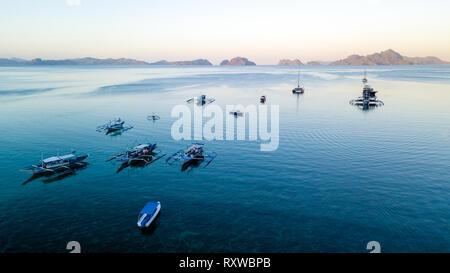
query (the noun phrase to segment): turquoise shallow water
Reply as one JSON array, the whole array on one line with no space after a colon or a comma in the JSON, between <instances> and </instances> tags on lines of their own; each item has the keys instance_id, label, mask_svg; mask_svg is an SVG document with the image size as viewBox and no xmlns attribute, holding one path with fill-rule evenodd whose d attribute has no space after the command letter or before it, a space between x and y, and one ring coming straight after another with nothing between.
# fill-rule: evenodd
<instances>
[{"instance_id":1,"label":"turquoise shallow water","mask_svg":"<svg viewBox=\"0 0 450 273\"><path fill-rule=\"evenodd\" d=\"M450 252L450 67L438 66L416 67L366 67L369 79L385 106L365 112L347 103L361 94L362 67L303 67L302 74L307 93L296 97L289 92L296 83L296 68L268 66L244 67L0 67L0 252L65 252L67 241L80 241L83 252L365 252L367 241L379 241L383 252ZM173 106L185 103L186 99L203 93L216 99L215 105L240 104L257 104L260 95L266 95L270 104L280 106L280 146L275 152L261 152L258 141L205 141L207 149L219 155L207 168L200 167L182 173L179 166L169 166L162 159L145 168L129 168L116 175L119 165L105 162L108 157L142 142L156 142L163 153L172 153L187 146L191 141L174 141L169 133L175 119L169 114ZM46 156L73 150L80 154L89 153L88 167L60 180L51 182L44 178L22 185L30 177L18 170L39 160L42 152ZM148 200L159 200L162 204L161 216L150 233L142 233L136 228L137 214ZM135 128L115 137L96 132L95 127L119 116ZM145 117L153 112L159 113L161 120L151 123Z\"/></svg>"}]
</instances>

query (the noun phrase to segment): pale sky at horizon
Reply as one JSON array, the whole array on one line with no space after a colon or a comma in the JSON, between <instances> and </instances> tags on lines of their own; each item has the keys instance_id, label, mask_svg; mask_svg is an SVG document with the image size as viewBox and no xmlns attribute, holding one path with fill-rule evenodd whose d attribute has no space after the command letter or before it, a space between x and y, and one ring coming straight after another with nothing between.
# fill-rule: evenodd
<instances>
[{"instance_id":1,"label":"pale sky at horizon","mask_svg":"<svg viewBox=\"0 0 450 273\"><path fill-rule=\"evenodd\" d=\"M275 64L281 59L287 58L291 59L298 58L304 61L318 60L325 61L341 59L351 54L370 54L391 48L405 56L436 56L450 62L450 1L444 0L326 0L304 1L282 0L277 1L253 0L231 0L155 1L133 0L128 1L110 0L1 0L0 5L0 58L7 57L58 59L85 57L108 58L124 57L148 61L158 61L164 59L171 61L205 58L216 64L223 60L238 56L246 57L258 64Z\"/></svg>"}]
</instances>

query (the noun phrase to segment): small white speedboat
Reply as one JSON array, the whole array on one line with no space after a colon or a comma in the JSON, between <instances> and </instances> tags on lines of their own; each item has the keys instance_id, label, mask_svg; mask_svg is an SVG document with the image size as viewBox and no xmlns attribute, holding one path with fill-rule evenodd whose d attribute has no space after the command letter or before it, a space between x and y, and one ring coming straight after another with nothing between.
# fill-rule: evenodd
<instances>
[{"instance_id":1,"label":"small white speedboat","mask_svg":"<svg viewBox=\"0 0 450 273\"><path fill-rule=\"evenodd\" d=\"M144 229L149 227L156 218L160 212L161 206L160 202L159 201L157 202L148 202L145 206L141 211L139 215L137 225L139 229Z\"/></svg>"}]
</instances>

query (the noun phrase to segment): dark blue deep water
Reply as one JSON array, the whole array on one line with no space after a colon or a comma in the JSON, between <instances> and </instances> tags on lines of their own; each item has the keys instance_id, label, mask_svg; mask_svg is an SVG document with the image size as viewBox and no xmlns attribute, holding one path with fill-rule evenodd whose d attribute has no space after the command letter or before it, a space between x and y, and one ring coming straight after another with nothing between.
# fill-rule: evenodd
<instances>
[{"instance_id":1,"label":"dark blue deep water","mask_svg":"<svg viewBox=\"0 0 450 273\"><path fill-rule=\"evenodd\" d=\"M304 67L301 74L307 93L296 97L289 92L296 85L297 69L288 67L246 67L0 67L0 252L66 252L67 241L79 241L83 252L365 252L368 241L380 241L382 252L450 252L450 67L440 66L400 67ZM215 105L224 107L228 104L258 105L260 95L266 95L268 105L280 105L279 148L273 152L261 152L259 141L205 141L206 149L219 155L210 165L181 172L180 166L171 166L160 160L144 168L129 168L116 175L119 165L104 161L109 157L142 142L156 142L162 152L169 154L187 146L191 141L175 141L171 136L171 126L177 118L171 117L171 108L203 93L216 99ZM88 167L62 179L42 178L23 184L30 176L19 170L40 160L41 156L69 153L73 148L79 154L89 153ZM361 94L361 80L364 68L384 105L366 112L347 103ZM161 215L150 232L141 233L136 226L138 212L149 200L162 201ZM118 116L135 127L119 136L108 136L95 131L96 127ZM158 113L162 119L151 123L145 117L153 112Z\"/></svg>"}]
</instances>

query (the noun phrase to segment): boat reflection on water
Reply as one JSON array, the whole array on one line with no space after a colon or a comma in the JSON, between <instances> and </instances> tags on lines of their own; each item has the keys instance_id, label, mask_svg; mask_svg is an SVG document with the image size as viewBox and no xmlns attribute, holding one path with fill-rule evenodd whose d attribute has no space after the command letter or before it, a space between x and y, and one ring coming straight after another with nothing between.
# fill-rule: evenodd
<instances>
[{"instance_id":1,"label":"boat reflection on water","mask_svg":"<svg viewBox=\"0 0 450 273\"><path fill-rule=\"evenodd\" d=\"M161 216L161 212L159 212L157 216L155 218L152 224L148 228L140 229L141 233L142 234L146 236L152 236L157 228L159 227L160 223L160 221L158 220Z\"/></svg>"},{"instance_id":2,"label":"boat reflection on water","mask_svg":"<svg viewBox=\"0 0 450 273\"><path fill-rule=\"evenodd\" d=\"M143 161L135 161L137 162L130 163L126 162L121 164L121 166L117 169L116 173L119 173L123 170L129 167L133 169L141 169L145 168L149 164Z\"/></svg>"},{"instance_id":3,"label":"boat reflection on water","mask_svg":"<svg viewBox=\"0 0 450 273\"><path fill-rule=\"evenodd\" d=\"M81 170L86 169L89 164L90 163L84 162L85 163L73 169L65 171L66 172L61 173L56 176L52 176L46 179L42 180L43 183L49 183L53 182L60 181L66 178L77 175L77 171Z\"/></svg>"},{"instance_id":4,"label":"boat reflection on water","mask_svg":"<svg viewBox=\"0 0 450 273\"><path fill-rule=\"evenodd\" d=\"M298 115L300 107L300 98L302 95L298 93L293 93L293 96L296 96L296 114Z\"/></svg>"},{"instance_id":5,"label":"boat reflection on water","mask_svg":"<svg viewBox=\"0 0 450 273\"><path fill-rule=\"evenodd\" d=\"M369 105L365 104L363 105L359 105L357 106L360 110L365 111L373 110L377 108L378 107L380 106L374 105Z\"/></svg>"},{"instance_id":6,"label":"boat reflection on water","mask_svg":"<svg viewBox=\"0 0 450 273\"><path fill-rule=\"evenodd\" d=\"M181 171L183 172L188 171L186 172L190 172L194 169L197 168L201 165L202 161L198 160L192 160L187 162L183 164L182 163Z\"/></svg>"},{"instance_id":7,"label":"boat reflection on water","mask_svg":"<svg viewBox=\"0 0 450 273\"><path fill-rule=\"evenodd\" d=\"M104 134L107 135L111 137L115 137L120 136L122 135L123 131L115 131L113 132L108 133Z\"/></svg>"},{"instance_id":8,"label":"boat reflection on water","mask_svg":"<svg viewBox=\"0 0 450 273\"><path fill-rule=\"evenodd\" d=\"M53 182L60 181L66 178L77 175L77 172L81 170L85 169L88 167L89 163L85 162L79 162L78 164L67 169L63 170L57 171L54 173L38 173L34 174L21 185L25 185L32 181L42 178L46 178L41 181L44 183L49 183Z\"/></svg>"}]
</instances>

